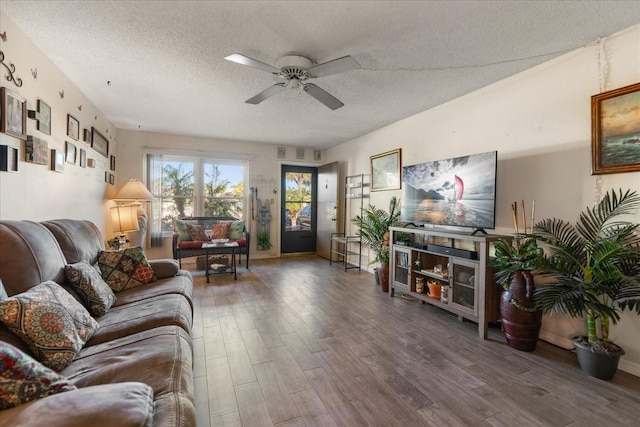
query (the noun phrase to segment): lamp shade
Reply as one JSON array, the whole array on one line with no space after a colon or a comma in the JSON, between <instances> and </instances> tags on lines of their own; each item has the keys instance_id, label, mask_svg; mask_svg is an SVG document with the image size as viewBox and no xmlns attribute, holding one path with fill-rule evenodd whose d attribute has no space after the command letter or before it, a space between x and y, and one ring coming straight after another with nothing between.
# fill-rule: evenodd
<instances>
[{"instance_id":1,"label":"lamp shade","mask_svg":"<svg viewBox=\"0 0 640 427\"><path fill-rule=\"evenodd\" d=\"M139 229L137 217L137 206L133 205L112 207L111 210L113 229L114 232L119 233L138 230Z\"/></svg>"},{"instance_id":2,"label":"lamp shade","mask_svg":"<svg viewBox=\"0 0 640 427\"><path fill-rule=\"evenodd\" d=\"M144 185L139 179L131 179L119 190L114 199L119 200L153 200L154 198L152 194Z\"/></svg>"}]
</instances>

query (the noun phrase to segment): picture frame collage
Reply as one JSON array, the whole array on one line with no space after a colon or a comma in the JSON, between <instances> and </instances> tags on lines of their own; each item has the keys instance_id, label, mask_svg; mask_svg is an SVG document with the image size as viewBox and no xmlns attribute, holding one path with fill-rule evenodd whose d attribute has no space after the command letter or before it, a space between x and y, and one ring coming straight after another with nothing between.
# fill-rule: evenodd
<instances>
[{"instance_id":1,"label":"picture frame collage","mask_svg":"<svg viewBox=\"0 0 640 427\"><path fill-rule=\"evenodd\" d=\"M66 136L70 140L65 140L63 148L50 148L48 140L37 135L29 135L27 119L33 119L35 123L35 129L44 136L52 136L52 107L45 99L37 99L35 103L35 110L29 110L27 100L19 94L4 85L0 89L0 132L4 133L24 142L24 156L20 156L21 149L7 145L0 145L0 172L17 172L20 160L34 164L49 166L50 170L61 173L65 168L65 164L77 165L82 168L94 168L97 164L96 159L89 158L86 148L79 147L76 141L84 141L98 153L110 159L105 182L115 186L115 169L116 159L114 155L109 156L109 147L110 141L94 127L82 129L78 118L70 114L66 113Z\"/></svg>"}]
</instances>

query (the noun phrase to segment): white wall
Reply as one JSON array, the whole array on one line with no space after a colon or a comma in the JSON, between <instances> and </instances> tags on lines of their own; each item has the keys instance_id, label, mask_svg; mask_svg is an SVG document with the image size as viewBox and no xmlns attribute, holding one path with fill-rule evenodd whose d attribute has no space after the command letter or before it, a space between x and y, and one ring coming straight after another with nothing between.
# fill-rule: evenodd
<instances>
[{"instance_id":1,"label":"white wall","mask_svg":"<svg viewBox=\"0 0 640 427\"><path fill-rule=\"evenodd\" d=\"M497 234L513 233L510 205L515 200L536 201L536 218L557 217L573 221L584 207L593 205L599 198L599 186L603 193L612 187L640 191L640 172L591 176L591 120L590 97L601 92L601 81L605 91L640 82L640 25L603 39L604 49L596 44L583 48L462 97L328 150L328 161L341 160L343 172L348 174L369 173L369 156L402 147L403 164L407 165L485 151L498 150L497 207ZM640 316L626 314L618 325L612 328L611 337L628 352L621 361L620 368L640 376ZM556 317L545 319L541 337L562 346L571 345L566 338L575 331L574 323L582 327L582 322L563 322ZM371 203L378 206L386 206L391 195L400 196L400 191L372 192ZM640 214L634 220L640 221Z\"/></svg>"},{"instance_id":2,"label":"white wall","mask_svg":"<svg viewBox=\"0 0 640 427\"><path fill-rule=\"evenodd\" d=\"M313 162L313 149L305 149L304 160L296 160L296 147L286 147L286 159L277 159L277 146L273 145L239 141L230 141L146 132L119 130L119 168L125 172L118 175L118 188L130 178L143 178L144 153L151 151L159 151L173 154L188 153L215 158L231 158L247 160L249 165L244 184L245 196L245 219L251 232L252 239L250 251L250 258L258 259L279 256L280 210L280 168L282 164L319 165L326 161ZM257 250L256 243L257 223L251 219L250 187L258 188L258 197L264 202L267 198L272 199L270 231L273 247L269 250ZM167 240L162 248L147 248L146 251L151 258L171 257L171 242ZM326 157L323 151L320 158Z\"/></svg>"},{"instance_id":3,"label":"white wall","mask_svg":"<svg viewBox=\"0 0 640 427\"><path fill-rule=\"evenodd\" d=\"M88 158L96 159L96 168L80 168L79 163L74 165L67 163L63 173L52 172L49 165L38 165L24 161L24 142L0 132L0 144L19 148L18 172L0 172L0 220L25 219L38 221L57 218L89 219L102 229L106 221L107 199L113 194L115 187L104 182L104 172L109 169L109 161L82 141L82 129L94 127L110 140L110 152L115 153L117 130L61 72L31 42L4 14L0 14L0 32L6 32L7 41L0 42L5 64L15 64L15 76L22 78L23 83L21 88L6 80L7 70L0 66L0 84L25 99L29 110L37 110L37 100L41 99L52 108L51 135L46 135L36 130L36 120L27 119L27 133L48 142L49 149L65 150L65 141L72 142L79 149L86 149ZM80 121L81 134L80 141L74 141L66 135L68 113ZM32 75L32 70L37 70L37 78ZM64 99L59 95L64 90Z\"/></svg>"}]
</instances>

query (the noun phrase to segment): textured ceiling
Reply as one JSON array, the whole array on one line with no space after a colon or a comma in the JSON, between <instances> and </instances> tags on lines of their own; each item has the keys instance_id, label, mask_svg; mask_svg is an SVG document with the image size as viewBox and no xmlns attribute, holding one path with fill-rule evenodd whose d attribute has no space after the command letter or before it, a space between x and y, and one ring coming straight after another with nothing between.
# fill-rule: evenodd
<instances>
[{"instance_id":1,"label":"textured ceiling","mask_svg":"<svg viewBox=\"0 0 640 427\"><path fill-rule=\"evenodd\" d=\"M323 148L334 146L482 87L640 22L640 1L186 1L0 1L0 8L118 128L226 139ZM274 66L278 58L290 54L305 55L319 64L349 54L359 62L363 69L315 79L314 83L341 100L346 106L332 111L302 91L286 90L255 106L243 102L277 81L269 73L224 60L231 53L240 53Z\"/></svg>"}]
</instances>

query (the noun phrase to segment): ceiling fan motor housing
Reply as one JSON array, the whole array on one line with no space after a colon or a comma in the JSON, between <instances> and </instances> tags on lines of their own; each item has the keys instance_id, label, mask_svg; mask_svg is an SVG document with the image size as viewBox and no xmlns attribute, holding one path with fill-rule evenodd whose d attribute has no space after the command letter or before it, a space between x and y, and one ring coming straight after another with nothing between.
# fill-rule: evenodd
<instances>
[{"instance_id":1,"label":"ceiling fan motor housing","mask_svg":"<svg viewBox=\"0 0 640 427\"><path fill-rule=\"evenodd\" d=\"M305 80L311 77L308 70L313 65L312 61L305 57L296 55L290 55L282 58L277 61L277 67L281 69L280 77L290 80L294 79L301 80Z\"/></svg>"}]
</instances>

